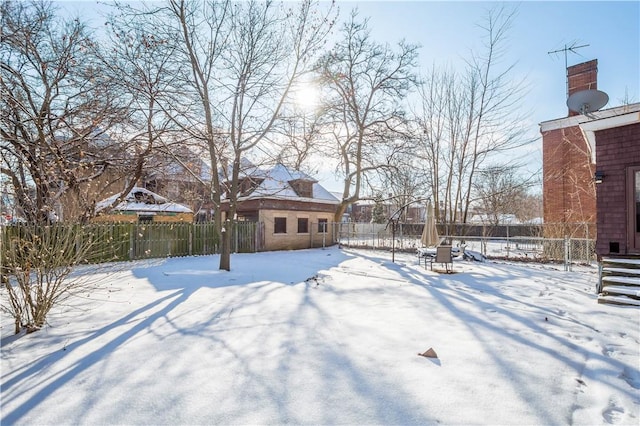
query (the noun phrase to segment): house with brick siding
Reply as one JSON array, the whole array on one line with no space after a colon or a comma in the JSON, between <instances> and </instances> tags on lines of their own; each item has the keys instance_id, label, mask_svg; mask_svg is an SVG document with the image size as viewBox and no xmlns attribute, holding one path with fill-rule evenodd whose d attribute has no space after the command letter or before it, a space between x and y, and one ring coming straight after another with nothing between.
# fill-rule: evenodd
<instances>
[{"instance_id":1,"label":"house with brick siding","mask_svg":"<svg viewBox=\"0 0 640 426\"><path fill-rule=\"evenodd\" d=\"M239 181L240 192L236 212L236 220L254 222L258 224L257 230L260 250L288 250L327 246L335 243L335 236L333 219L339 200L314 179L301 171L291 170L280 163L271 168L245 167ZM223 199L221 206L224 221L229 210L228 199Z\"/></svg>"},{"instance_id":2,"label":"house with brick siding","mask_svg":"<svg viewBox=\"0 0 640 426\"><path fill-rule=\"evenodd\" d=\"M575 238L593 238L596 231L596 188L592 178L595 171L595 156L580 127L581 123L590 119L569 109L566 117L540 123L543 147L543 215L545 226L545 236L555 238L568 236ZM597 89L597 59L576 65L567 68L567 96L583 90Z\"/></svg>"},{"instance_id":3,"label":"house with brick siding","mask_svg":"<svg viewBox=\"0 0 640 426\"><path fill-rule=\"evenodd\" d=\"M107 222L114 223L136 223L140 222L145 223L155 222L160 223L168 223L183 222L188 223L193 222L194 216L192 210L185 206L177 203L171 202L166 198L144 188L138 187L134 187L120 203L112 207L113 203L122 195L119 193L97 203L96 208L97 213L93 221L95 223L103 223Z\"/></svg>"},{"instance_id":4,"label":"house with brick siding","mask_svg":"<svg viewBox=\"0 0 640 426\"><path fill-rule=\"evenodd\" d=\"M638 207L640 186L640 158L640 104L632 104L583 114L568 109L568 116L539 124L543 142L543 206L546 237L552 237L597 238L596 250L599 255L635 253L640 254L640 239L636 240L640 223ZM567 68L567 96L581 91L597 89L597 59Z\"/></svg>"},{"instance_id":5,"label":"house with brick siding","mask_svg":"<svg viewBox=\"0 0 640 426\"><path fill-rule=\"evenodd\" d=\"M598 302L640 306L640 102L596 111L569 111L567 117L540 123L543 145L543 206L546 237L596 238L595 250L599 264L599 277L597 286ZM597 61L593 60L567 68L567 96L586 90L597 90Z\"/></svg>"}]
</instances>

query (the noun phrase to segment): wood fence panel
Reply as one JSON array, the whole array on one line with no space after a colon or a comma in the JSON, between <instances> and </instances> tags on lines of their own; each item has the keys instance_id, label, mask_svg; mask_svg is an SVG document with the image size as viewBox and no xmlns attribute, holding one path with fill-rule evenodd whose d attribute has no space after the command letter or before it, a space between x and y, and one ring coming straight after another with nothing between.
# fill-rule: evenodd
<instances>
[{"instance_id":1,"label":"wood fence panel","mask_svg":"<svg viewBox=\"0 0 640 426\"><path fill-rule=\"evenodd\" d=\"M252 222L240 222L235 224L233 228L234 232L234 251L238 253L251 253L256 252L256 240L255 236L256 232L256 223Z\"/></svg>"},{"instance_id":2,"label":"wood fence panel","mask_svg":"<svg viewBox=\"0 0 640 426\"><path fill-rule=\"evenodd\" d=\"M95 263L181 256L217 254L220 246L215 224L211 223L103 223L86 225L70 224L58 224L48 227L47 235L54 241L58 232L69 232L70 226L79 239L76 243L76 247L84 247L86 237L90 239L91 251L86 256L85 262ZM258 224L246 222L236 226L237 240L235 247L237 252L254 252L258 249L260 240L257 234ZM13 225L9 226L0 226L0 258L4 255L12 241L26 240L38 228L27 225Z\"/></svg>"},{"instance_id":3,"label":"wood fence panel","mask_svg":"<svg viewBox=\"0 0 640 426\"><path fill-rule=\"evenodd\" d=\"M217 253L219 245L214 224L212 223L200 223L192 225L191 250L192 255L208 255Z\"/></svg>"}]
</instances>

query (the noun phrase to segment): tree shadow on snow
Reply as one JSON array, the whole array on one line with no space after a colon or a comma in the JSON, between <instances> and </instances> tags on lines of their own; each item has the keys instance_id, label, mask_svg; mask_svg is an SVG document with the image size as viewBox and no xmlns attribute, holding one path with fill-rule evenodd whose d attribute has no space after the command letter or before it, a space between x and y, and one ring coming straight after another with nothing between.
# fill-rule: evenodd
<instances>
[{"instance_id":1,"label":"tree shadow on snow","mask_svg":"<svg viewBox=\"0 0 640 426\"><path fill-rule=\"evenodd\" d=\"M231 286L248 286L246 294L255 293L257 288L271 282L292 285L302 283L322 270L334 267L350 257L336 247L325 249L313 249L290 252L278 252L262 253L258 256L247 254L232 255L232 271L218 271L218 256L178 258L128 263L134 267L130 270L136 278L146 279L159 292L169 292L127 314L119 319L64 345L63 349L55 347L47 354L4 375L1 387L3 394L2 424L14 424L32 410L37 410L40 403L48 396L97 363L105 359L138 334L149 330L156 321L164 319L171 323L169 314L185 302L200 288L217 288ZM8 411L7 406L20 395L19 388L12 394L11 389L26 381L31 381L29 388L39 388L30 399ZM99 347L89 351L54 375L43 374L58 363L70 358L70 353L87 351L87 345L100 342ZM210 319L215 320L226 307L222 306ZM122 264L117 264L115 268L122 271ZM118 335L112 336L116 330Z\"/></svg>"},{"instance_id":2,"label":"tree shadow on snow","mask_svg":"<svg viewBox=\"0 0 640 426\"><path fill-rule=\"evenodd\" d=\"M552 424L566 420L553 417L554 409L546 406L536 393L536 389L529 376L512 374L518 367L515 362L505 359L499 348L492 346L487 336L501 334L514 344L520 345L530 352L524 359L534 359L536 352L560 361L578 377L583 374L587 360L597 360L607 365L605 374L614 377L629 369L623 362L605 355L602 350L586 347L570 337L570 333L563 329L564 325L586 329L585 333L600 333L595 327L572 319L555 309L538 305L534 302L541 292L539 288L531 288L531 294L518 299L503 293L501 288L510 286L512 282L531 274L532 270L523 273L521 269L526 267L488 263L474 264L473 270L463 271L463 265L467 262L454 260L454 274L441 274L424 267L417 259L407 255L400 255L396 263L390 261L390 254L383 252L364 253L360 251L358 255L380 265L396 274L407 282L425 289L437 302L439 307L446 309L456 318L463 319L467 329L479 343L484 342L484 351L514 384L513 388L544 423ZM620 392L628 395L633 400L632 392L621 379L614 386ZM507 318L508 328L494 318ZM487 296L492 296L489 300L482 300ZM589 302L596 303L594 297Z\"/></svg>"}]
</instances>

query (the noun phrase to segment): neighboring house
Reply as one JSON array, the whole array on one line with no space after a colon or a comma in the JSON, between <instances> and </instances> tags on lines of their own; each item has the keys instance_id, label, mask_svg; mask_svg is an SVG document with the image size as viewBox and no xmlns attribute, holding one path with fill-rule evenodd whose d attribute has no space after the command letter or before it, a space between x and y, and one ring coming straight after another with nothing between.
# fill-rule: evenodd
<instances>
[{"instance_id":1,"label":"neighboring house","mask_svg":"<svg viewBox=\"0 0 640 426\"><path fill-rule=\"evenodd\" d=\"M141 180L140 186L157 193L161 193L173 201L187 206L196 213L196 221L209 221L213 219L214 207L211 197L210 185L211 181L211 168L204 155L197 152L195 148L183 147L176 147L172 155L157 153L148 161L150 165Z\"/></svg>"},{"instance_id":2,"label":"neighboring house","mask_svg":"<svg viewBox=\"0 0 640 426\"><path fill-rule=\"evenodd\" d=\"M376 206L376 201L372 199L360 200L350 205L345 214L348 214L348 221L359 223L369 223L373 221L374 214L374 210ZM420 203L416 203L405 207L403 214L402 221L408 223L423 223L425 219L426 207ZM398 210L398 206L388 201L382 201L382 215L386 218L385 222Z\"/></svg>"},{"instance_id":3,"label":"neighboring house","mask_svg":"<svg viewBox=\"0 0 640 426\"><path fill-rule=\"evenodd\" d=\"M473 214L467 223L476 224L495 225L499 224L504 225L516 225L521 223L514 214L499 214L495 215L491 214Z\"/></svg>"},{"instance_id":4,"label":"neighboring house","mask_svg":"<svg viewBox=\"0 0 640 426\"><path fill-rule=\"evenodd\" d=\"M121 202L112 209L108 210L109 207L121 194L116 194L96 204L96 217L92 220L95 222L127 222L131 223L142 222L192 222L194 217L192 210L185 206L176 203L170 202L165 198L144 188L134 187L123 201Z\"/></svg>"},{"instance_id":5,"label":"neighboring house","mask_svg":"<svg viewBox=\"0 0 640 426\"><path fill-rule=\"evenodd\" d=\"M637 118L640 104L633 104L592 112L585 115L569 110L569 117L544 122L539 125L543 136L543 201L545 236L553 237L598 238L597 254L614 253L617 246L620 253L626 253L628 248L634 247L626 241L633 242L629 229L630 213L622 208L631 198L631 183L611 177L617 182L603 193L601 186L597 188L596 172L601 173L606 169L606 174L622 177L631 166L640 164L640 155L637 150L637 131L631 123ZM597 61L593 60L567 68L569 96L584 89L597 89ZM601 141L599 147L595 142L595 131ZM599 197L596 205L596 187ZM613 250L609 250L609 241ZM622 224L622 216L626 222Z\"/></svg>"},{"instance_id":6,"label":"neighboring house","mask_svg":"<svg viewBox=\"0 0 640 426\"><path fill-rule=\"evenodd\" d=\"M376 201L371 199L357 201L350 206L349 213L349 219L351 222L362 223L369 223L374 221L374 211L376 207ZM385 219L385 223L394 211L392 204L388 202L382 201L381 206L382 209L381 214Z\"/></svg>"},{"instance_id":7,"label":"neighboring house","mask_svg":"<svg viewBox=\"0 0 640 426\"><path fill-rule=\"evenodd\" d=\"M125 181L131 176L131 170L114 159L126 157L123 146L112 139L108 134L97 128L94 132L79 141L62 140L56 144L60 150L64 149L70 165L74 170L67 170L74 175L76 180L81 182L73 189L64 188L63 194L53 207L55 211L50 213L50 219L57 221L73 221L89 213L93 205L99 200L112 194L124 185ZM49 189L56 192L61 191L62 188L53 186Z\"/></svg>"},{"instance_id":8,"label":"neighboring house","mask_svg":"<svg viewBox=\"0 0 640 426\"><path fill-rule=\"evenodd\" d=\"M262 223L261 244L262 250L282 250L315 247L334 244L333 219L339 201L316 180L301 172L290 170L283 165L279 164L270 169L249 168L240 178L241 193L238 199L237 220ZM222 202L223 220L228 212L228 200Z\"/></svg>"}]
</instances>

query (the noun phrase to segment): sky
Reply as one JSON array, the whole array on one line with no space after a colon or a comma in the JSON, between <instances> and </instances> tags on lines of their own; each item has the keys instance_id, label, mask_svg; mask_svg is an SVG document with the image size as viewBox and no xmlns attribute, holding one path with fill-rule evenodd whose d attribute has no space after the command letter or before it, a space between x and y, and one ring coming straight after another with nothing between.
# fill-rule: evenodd
<instances>
[{"instance_id":1,"label":"sky","mask_svg":"<svg viewBox=\"0 0 640 426\"><path fill-rule=\"evenodd\" d=\"M640 414L640 312L637 307L598 304L595 289L597 266L576 265L573 271L563 271L562 265L454 260L453 273L443 273L443 266L424 267L413 254L398 253L392 263L390 252L332 248L233 255L231 272L216 270L217 256L202 256L117 263L77 268L75 276L90 280L84 292L53 309L42 331L14 337L11 317L1 315L0 387L2 404L0 423L15 425L152 425L243 424L386 425L637 425ZM431 349L435 358L422 356Z\"/></svg>"},{"instance_id":2,"label":"sky","mask_svg":"<svg viewBox=\"0 0 640 426\"><path fill-rule=\"evenodd\" d=\"M605 108L619 106L626 97L635 102L640 102L640 2L607 2L585 1L549 2L530 1L497 3L452 1L444 2L418 1L364 1L360 2L338 2L342 7L355 4L363 15L369 16L374 35L391 42L404 38L408 41L421 44L421 66L427 70L431 64L461 66L471 50L482 52L481 38L485 32L479 27L490 8L502 5L517 12L508 37L503 65L515 64L514 79L526 78L531 89L526 98L524 108L533 110L532 123L536 125L543 121L567 116L565 58L563 53L549 54L566 46L587 46L567 54L568 66L594 59L599 61L598 88L609 94L610 102Z\"/></svg>"},{"instance_id":3,"label":"sky","mask_svg":"<svg viewBox=\"0 0 640 426\"><path fill-rule=\"evenodd\" d=\"M522 109L527 112L529 135L537 141L518 155L524 155L528 173L542 169L542 144L539 127L540 122L567 117L565 56L563 52L552 54L548 53L570 46L587 46L568 53L566 59L568 66L594 59L598 59L598 89L608 93L609 102L604 108L619 106L627 99L632 103L640 102L640 2L556 1L490 2L470 1L377 1L343 2L337 3L343 10L357 6L362 16L369 16L373 35L378 40L394 43L401 39L420 44L420 67L426 71L433 65L461 69L472 52L482 53L482 37L486 34L480 27L491 8L501 5L517 13L507 36L506 51L500 66L515 65L511 75L516 81L524 79L529 89L522 102Z\"/></svg>"},{"instance_id":4,"label":"sky","mask_svg":"<svg viewBox=\"0 0 640 426\"><path fill-rule=\"evenodd\" d=\"M529 135L537 141L526 150L530 171L540 170L542 166L542 145L539 130L539 123L567 116L565 56L562 52L550 54L567 46L585 46L567 54L566 61L569 66L594 59L598 60L598 89L608 93L609 102L604 109L622 105L625 99L633 103L640 102L640 1L536 1L506 2L458 1L338 1L342 19L346 18L352 8L357 7L361 17L369 17L373 36L377 41L393 44L402 39L420 45L420 67L423 72L435 65L460 69L472 51L482 51L481 38L485 33L480 27L490 8L502 5L517 12L507 38L506 51L502 62L504 66L515 65L512 74L514 80L525 80L529 90L522 101L522 110L527 112ZM87 4L95 5L95 1L77 2L60 2L65 8L100 21L95 15L96 8L86 8ZM339 190L342 184L325 173L323 182L329 190Z\"/></svg>"}]
</instances>

